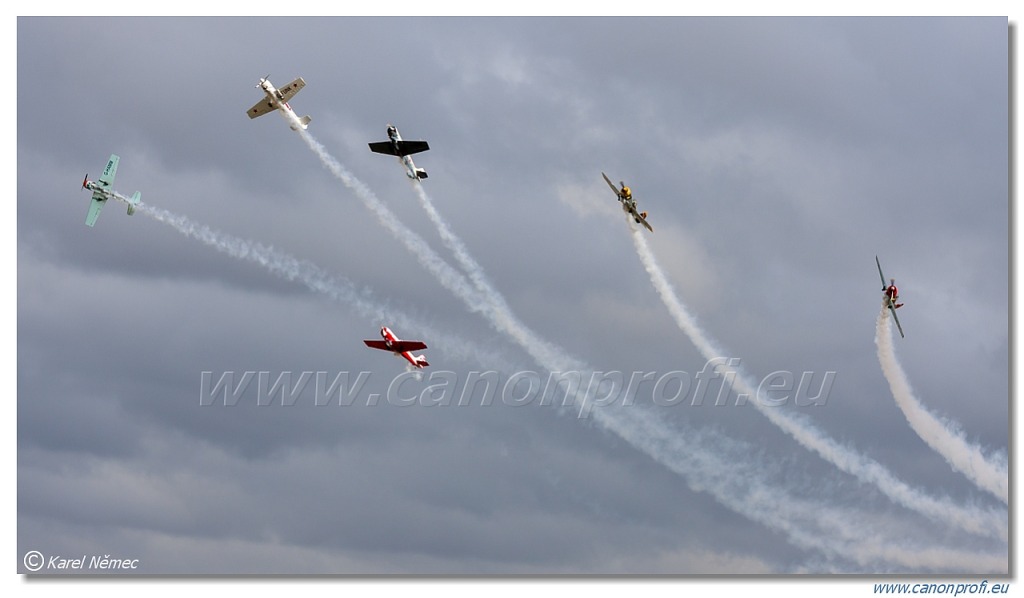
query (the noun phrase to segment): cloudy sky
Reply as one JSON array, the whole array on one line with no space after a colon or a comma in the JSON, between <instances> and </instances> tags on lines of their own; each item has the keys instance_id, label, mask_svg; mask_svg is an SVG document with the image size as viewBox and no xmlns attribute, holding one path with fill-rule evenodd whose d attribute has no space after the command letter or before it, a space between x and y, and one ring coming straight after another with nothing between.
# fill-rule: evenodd
<instances>
[{"instance_id":1,"label":"cloudy sky","mask_svg":"<svg viewBox=\"0 0 1024 598\"><path fill-rule=\"evenodd\" d=\"M17 22L17 570L27 572L24 555L130 559L145 573L334 573L551 574L1006 573L1008 566L1007 504L955 469L910 427L881 370L874 337L881 298L874 256L901 287L903 338L895 350L918 401L994 462L1005 460L1009 439L1008 28L1006 19L736 18L19 18ZM644 236L676 296L744 379L764 383L777 407L742 403L721 376L705 378L706 399L696 394L708 361L658 295L603 173L630 186L656 232ZM639 380L590 413L529 393L552 372ZM122 204L108 204L94 229L84 226L89 194L77 188L83 174L96 178L112 152L122 157L114 187L124 195L139 190L147 208L128 218ZM281 87L300 75L307 84L290 105L313 120L304 139L275 114L247 119L262 75ZM419 193L395 159L367 151L391 123L432 148L414 158L429 174ZM417 378L398 360L362 345L384 324L426 344L430 366ZM502 301L499 310L477 290L423 206L434 207ZM837 450L832 458L809 449L777 421L794 422ZM346 381L350 394L317 393L317 382ZM470 386L489 372L497 392ZM866 475L835 461L873 464Z\"/></svg>"}]
</instances>

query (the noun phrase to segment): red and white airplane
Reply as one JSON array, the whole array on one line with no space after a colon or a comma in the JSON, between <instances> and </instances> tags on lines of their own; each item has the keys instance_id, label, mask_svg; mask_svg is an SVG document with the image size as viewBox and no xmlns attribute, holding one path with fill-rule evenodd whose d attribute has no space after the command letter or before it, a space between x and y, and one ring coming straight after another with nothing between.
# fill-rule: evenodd
<instances>
[{"instance_id":1,"label":"red and white airplane","mask_svg":"<svg viewBox=\"0 0 1024 598\"><path fill-rule=\"evenodd\" d=\"M423 355L417 356L411 352L426 349L427 345L423 341L402 340L396 337L392 331L386 326L382 326L380 333L384 340L365 340L363 341L368 347L392 352L394 355L402 357L418 368L422 368L428 366L429 364Z\"/></svg>"},{"instance_id":2,"label":"red and white airplane","mask_svg":"<svg viewBox=\"0 0 1024 598\"><path fill-rule=\"evenodd\" d=\"M878 257L876 255L876 262L882 283L882 291L885 297L886 304L891 313L902 338L904 335L903 330L896 314L896 310L904 305L901 303L897 303L899 296L899 292L897 287L893 278L890 278L890 284L886 285L884 274L883 274Z\"/></svg>"}]
</instances>

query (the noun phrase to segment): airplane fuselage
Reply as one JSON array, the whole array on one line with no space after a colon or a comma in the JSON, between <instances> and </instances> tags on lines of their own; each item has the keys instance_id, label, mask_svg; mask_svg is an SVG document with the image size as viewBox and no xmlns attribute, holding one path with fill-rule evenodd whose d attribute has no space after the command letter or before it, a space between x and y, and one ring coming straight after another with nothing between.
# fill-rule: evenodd
<instances>
[{"instance_id":1,"label":"airplane fuselage","mask_svg":"<svg viewBox=\"0 0 1024 598\"><path fill-rule=\"evenodd\" d=\"M425 361L420 357L415 356L411 351L395 351L395 355L399 355L415 367L422 369L425 365ZM387 346L391 348L396 342L400 341L388 327L385 326L381 328L381 334Z\"/></svg>"},{"instance_id":2,"label":"airplane fuselage","mask_svg":"<svg viewBox=\"0 0 1024 598\"><path fill-rule=\"evenodd\" d=\"M283 97L279 90L268 80L262 79L259 87L264 91L269 101L277 108L293 130L298 128L307 129L306 125L302 123L297 115L287 102L283 101Z\"/></svg>"},{"instance_id":3,"label":"airplane fuselage","mask_svg":"<svg viewBox=\"0 0 1024 598\"><path fill-rule=\"evenodd\" d=\"M406 176L413 180L418 180L417 169L414 163L412 158L409 156L403 156L401 160L406 170Z\"/></svg>"},{"instance_id":4,"label":"airplane fuselage","mask_svg":"<svg viewBox=\"0 0 1024 598\"><path fill-rule=\"evenodd\" d=\"M122 195L117 192L103 183L98 181L86 181L83 187L88 190L93 192L92 200L96 201L105 202L112 199L126 203L128 206L128 215L133 215L140 201L141 195L138 191L130 197Z\"/></svg>"},{"instance_id":5,"label":"airplane fuselage","mask_svg":"<svg viewBox=\"0 0 1024 598\"><path fill-rule=\"evenodd\" d=\"M115 198L116 196L115 192L102 183L94 181L88 181L82 186L86 189L91 191L95 194L101 194L104 201Z\"/></svg>"},{"instance_id":6,"label":"airplane fuselage","mask_svg":"<svg viewBox=\"0 0 1024 598\"><path fill-rule=\"evenodd\" d=\"M411 156L409 155L400 156L400 160L406 170L406 176L413 180L419 180L417 169ZM396 127L388 126L388 135L396 154L401 155L400 147L402 139Z\"/></svg>"},{"instance_id":7,"label":"airplane fuselage","mask_svg":"<svg viewBox=\"0 0 1024 598\"><path fill-rule=\"evenodd\" d=\"M623 211L638 224L642 224L649 229L651 229L650 225L646 222L647 212L645 211L642 212L637 209L636 201L630 196L624 197L620 196L620 201Z\"/></svg>"}]
</instances>

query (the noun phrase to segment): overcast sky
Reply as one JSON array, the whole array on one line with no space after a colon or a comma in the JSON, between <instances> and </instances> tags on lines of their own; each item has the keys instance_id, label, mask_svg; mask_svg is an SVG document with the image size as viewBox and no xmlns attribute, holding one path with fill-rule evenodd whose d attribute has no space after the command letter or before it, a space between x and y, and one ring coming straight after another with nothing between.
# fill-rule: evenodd
<instances>
[{"instance_id":1,"label":"overcast sky","mask_svg":"<svg viewBox=\"0 0 1024 598\"><path fill-rule=\"evenodd\" d=\"M656 396L700 373L707 361L673 319L638 257L630 227L600 173L629 185L656 232L645 237L677 294L715 343L756 382L778 372L809 376L812 401L790 400L775 408L883 469L925 499L1006 522L1007 506L953 469L910 428L881 371L874 341L881 296L874 256L901 287L903 338L895 350L918 399L995 459L1005 458L1009 440L1008 32L1007 19L740 18L19 18L17 24L17 386L18 571L26 553L135 559L144 573L428 573L463 574L1006 573L1008 541L920 513L809 451L751 405L714 404L723 380L713 380L703 405L691 395L670 406ZM522 324L582 370L647 374L648 383L591 417L500 391L489 401L465 386L479 372L496 371L498 383L548 379L550 367L441 281L363 203L370 194L453 268L460 268L395 158L369 153L367 142L386 140L386 124L431 146L414 160L430 174L421 187ZM151 216L108 203L94 229L84 225L89 195L77 187L82 176L98 177L112 152L121 156L114 189L213 230L224 252ZM281 87L301 75L307 86L289 102L298 115L311 114L310 136L370 190L362 195L340 180L278 114L247 119L262 75ZM425 340L430 367L416 380L399 360L363 346L386 323L401 337ZM260 396L258 372L311 380L294 399ZM316 404L315 375L364 381L347 400ZM208 381L252 372L252 384L233 401L210 391ZM251 260L255 255L297 259L305 278ZM455 398L445 405L427 388L454 379Z\"/></svg>"}]
</instances>

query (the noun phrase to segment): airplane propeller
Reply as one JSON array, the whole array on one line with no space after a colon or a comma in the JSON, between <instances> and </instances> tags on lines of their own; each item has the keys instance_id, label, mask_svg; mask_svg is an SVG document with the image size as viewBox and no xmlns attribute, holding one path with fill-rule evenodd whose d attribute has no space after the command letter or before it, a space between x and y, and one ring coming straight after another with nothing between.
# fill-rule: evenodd
<instances>
[{"instance_id":1,"label":"airplane propeller","mask_svg":"<svg viewBox=\"0 0 1024 598\"><path fill-rule=\"evenodd\" d=\"M259 89L261 89L262 88L262 84L268 80L269 78L269 74L260 80L260 81L255 87Z\"/></svg>"}]
</instances>

